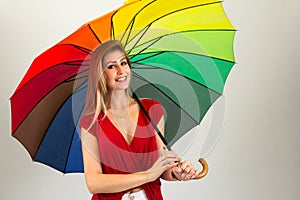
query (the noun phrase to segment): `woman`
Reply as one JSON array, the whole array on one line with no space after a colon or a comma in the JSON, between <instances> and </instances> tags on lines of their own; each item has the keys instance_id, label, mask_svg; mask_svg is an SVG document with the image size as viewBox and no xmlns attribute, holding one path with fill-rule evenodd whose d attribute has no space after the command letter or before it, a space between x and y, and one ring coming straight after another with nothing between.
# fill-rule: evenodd
<instances>
[{"instance_id":1,"label":"woman","mask_svg":"<svg viewBox=\"0 0 300 200\"><path fill-rule=\"evenodd\" d=\"M145 114L140 108L138 104L130 95L129 86L131 75L131 66L130 61L121 43L117 41L107 41L99 46L94 52L89 72L87 94L84 114L81 120L81 135L85 177L88 189L93 195L93 200L100 199L143 199L158 200L162 199L160 178L171 181L180 180L184 181L193 179L199 172L194 169L193 165L187 161L183 161L179 168L177 165L180 159L176 153L172 151L165 151L163 142L160 139ZM162 133L164 129L163 109L159 103L153 100L145 99L140 99L141 102Z\"/></svg>"}]
</instances>

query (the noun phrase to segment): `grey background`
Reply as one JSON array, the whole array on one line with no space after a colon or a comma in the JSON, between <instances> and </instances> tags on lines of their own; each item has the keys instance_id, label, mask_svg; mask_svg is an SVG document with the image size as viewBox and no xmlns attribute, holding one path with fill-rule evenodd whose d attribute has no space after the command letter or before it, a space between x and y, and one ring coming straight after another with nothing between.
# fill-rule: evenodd
<instances>
[{"instance_id":1,"label":"grey background","mask_svg":"<svg viewBox=\"0 0 300 200\"><path fill-rule=\"evenodd\" d=\"M300 82L298 77L300 65L299 15L300 2L296 0L267 0L263 1L255 0L250 1L242 0L226 0L223 4L227 14L238 31L236 35L234 48L237 62L227 81L224 94L226 100L224 124L221 136L215 148L206 158L210 167L210 172L206 178L200 181L194 181L182 183L171 183L163 182L163 192L166 199L244 199L268 199L277 200L286 199L293 200L300 199L300 175L299 171L300 163L300 109L298 104L300 100L299 88ZM33 200L38 199L50 200L57 199L90 199L82 174L72 174L64 175L40 164L32 162L28 154L20 144L10 136L10 108L9 99L34 58L47 49L80 27L83 23L93 19L120 5L123 1L75 0L1 0L0 4L1 36L1 63L0 93L1 97L0 132L0 153L1 157L0 174L0 200L13 199ZM195 141L183 156L193 161L197 159L201 152Z\"/></svg>"}]
</instances>

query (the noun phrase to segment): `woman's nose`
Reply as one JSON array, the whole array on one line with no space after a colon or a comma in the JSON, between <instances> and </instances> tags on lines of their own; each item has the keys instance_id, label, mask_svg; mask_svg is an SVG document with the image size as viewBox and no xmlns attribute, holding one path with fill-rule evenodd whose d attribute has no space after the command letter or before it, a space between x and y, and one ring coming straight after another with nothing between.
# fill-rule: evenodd
<instances>
[{"instance_id":1,"label":"woman's nose","mask_svg":"<svg viewBox=\"0 0 300 200\"><path fill-rule=\"evenodd\" d=\"M122 74L124 71L123 66L122 68L121 64L117 64L117 72L118 74Z\"/></svg>"}]
</instances>

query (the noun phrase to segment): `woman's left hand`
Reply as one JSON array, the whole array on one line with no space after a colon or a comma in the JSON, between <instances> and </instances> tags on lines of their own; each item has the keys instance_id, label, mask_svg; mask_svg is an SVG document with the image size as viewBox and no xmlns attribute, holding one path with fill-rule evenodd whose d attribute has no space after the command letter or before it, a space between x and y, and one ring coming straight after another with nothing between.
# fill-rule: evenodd
<instances>
[{"instance_id":1,"label":"woman's left hand","mask_svg":"<svg viewBox=\"0 0 300 200\"><path fill-rule=\"evenodd\" d=\"M178 166L173 168L173 174L174 178L180 181L184 181L191 180L197 176L200 172L201 171L195 170L195 169L193 165L188 161L182 161Z\"/></svg>"}]
</instances>

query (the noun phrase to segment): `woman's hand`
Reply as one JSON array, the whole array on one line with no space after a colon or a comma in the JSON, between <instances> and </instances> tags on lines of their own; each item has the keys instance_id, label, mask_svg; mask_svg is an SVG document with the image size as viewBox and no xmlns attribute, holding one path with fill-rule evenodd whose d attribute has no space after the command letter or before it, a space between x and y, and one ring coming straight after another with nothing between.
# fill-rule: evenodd
<instances>
[{"instance_id":1,"label":"woman's hand","mask_svg":"<svg viewBox=\"0 0 300 200\"><path fill-rule=\"evenodd\" d=\"M188 161L182 161L178 166L173 168L172 171L174 178L180 181L184 181L191 180L197 176L200 172L200 171L195 169L193 165Z\"/></svg>"},{"instance_id":2,"label":"woman's hand","mask_svg":"<svg viewBox=\"0 0 300 200\"><path fill-rule=\"evenodd\" d=\"M161 150L159 153L159 157L155 163L153 164L151 168L146 171L149 175L150 182L151 181L153 181L160 177L165 171L171 168L173 168L177 166L180 160L177 154L173 151L169 151Z\"/></svg>"}]
</instances>

